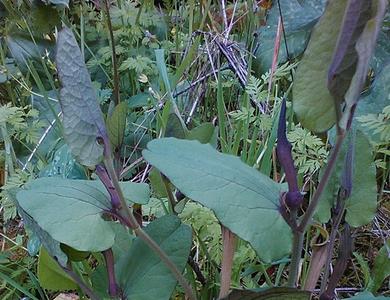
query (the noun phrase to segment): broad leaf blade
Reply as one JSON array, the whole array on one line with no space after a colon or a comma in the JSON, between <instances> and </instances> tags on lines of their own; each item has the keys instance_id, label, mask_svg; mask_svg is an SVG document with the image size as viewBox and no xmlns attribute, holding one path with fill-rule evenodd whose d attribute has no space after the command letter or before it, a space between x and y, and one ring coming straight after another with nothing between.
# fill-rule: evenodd
<instances>
[{"instance_id":1,"label":"broad leaf blade","mask_svg":"<svg viewBox=\"0 0 390 300\"><path fill-rule=\"evenodd\" d=\"M176 280L173 276L170 271L154 252L141 240L138 238L133 242L129 251L116 264L118 281L128 299L140 300L169 299L176 285ZM191 247L192 235L190 227L181 223L180 219L172 215L167 215L153 222L144 229L149 235L168 255L171 260L181 271L185 267Z\"/></svg>"},{"instance_id":2,"label":"broad leaf blade","mask_svg":"<svg viewBox=\"0 0 390 300\"><path fill-rule=\"evenodd\" d=\"M100 162L102 158L104 147L102 143L98 143L96 139L101 138L107 144L108 140L102 113L98 104L95 92L93 88L89 73L86 68L82 55L72 31L65 26L58 34L56 60L59 78L62 85L60 93L60 101L63 114L63 118L64 136L73 154L80 163L87 166L94 166Z\"/></svg>"},{"instance_id":3,"label":"broad leaf blade","mask_svg":"<svg viewBox=\"0 0 390 300\"><path fill-rule=\"evenodd\" d=\"M303 126L315 132L323 132L330 128L336 122L336 113L334 100L327 87L328 66L332 59L334 49L336 44L348 0L330 0L325 10L324 14L314 28L307 48L295 74L295 80L293 88L293 108Z\"/></svg>"},{"instance_id":4,"label":"broad leaf blade","mask_svg":"<svg viewBox=\"0 0 390 300\"><path fill-rule=\"evenodd\" d=\"M289 253L291 237L290 229L279 213L279 204L280 186L264 175L243 163L238 157L219 153L209 145L203 145L196 141L179 140L172 138L164 138L149 142L148 149L143 151L144 158L163 173L183 193L190 198L213 210L221 223L230 230L241 238L249 242L263 260L269 262L281 258Z\"/></svg>"},{"instance_id":5,"label":"broad leaf blade","mask_svg":"<svg viewBox=\"0 0 390 300\"><path fill-rule=\"evenodd\" d=\"M112 228L112 224L104 220L101 214L105 211L109 211L111 206L107 193L104 193L93 184L90 184L94 181L78 180L68 180L57 178L41 178L33 181L23 190L17 192L17 199L21 208L29 214L37 223L40 227L52 236L55 240L68 245L77 250L96 252L105 250L113 246L115 234Z\"/></svg>"}]
</instances>

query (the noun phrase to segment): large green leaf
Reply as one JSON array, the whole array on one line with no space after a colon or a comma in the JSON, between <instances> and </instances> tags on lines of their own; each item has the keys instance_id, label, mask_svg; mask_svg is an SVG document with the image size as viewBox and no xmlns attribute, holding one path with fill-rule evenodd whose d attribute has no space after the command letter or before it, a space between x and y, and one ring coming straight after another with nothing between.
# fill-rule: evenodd
<instances>
[{"instance_id":1,"label":"large green leaf","mask_svg":"<svg viewBox=\"0 0 390 300\"><path fill-rule=\"evenodd\" d=\"M166 138L149 141L147 149L143 151L143 155L146 160L161 171L183 193L190 198L213 210L221 223L241 238L249 242L263 260L269 262L281 258L289 253L291 238L290 228L279 213L279 199L281 187L266 176L242 162L238 157L219 153L208 144L201 144L197 141L180 140L172 138Z\"/></svg>"},{"instance_id":2,"label":"large green leaf","mask_svg":"<svg viewBox=\"0 0 390 300\"><path fill-rule=\"evenodd\" d=\"M54 291L73 290L77 288L77 284L61 269L57 263L48 253L44 248L41 248L39 255L37 272L39 283L43 288L48 289Z\"/></svg>"},{"instance_id":3,"label":"large green leaf","mask_svg":"<svg viewBox=\"0 0 390 300\"><path fill-rule=\"evenodd\" d=\"M351 142L354 143L352 157L352 162L347 163L353 165L352 189L350 197L346 201L346 221L352 226L356 227L364 225L370 222L375 215L377 203L376 170L373 160L373 153L372 148L366 136L361 131L351 131L346 141L338 158L334 172L327 185L319 203L316 213L316 217L320 222L325 223L330 219L331 213L331 209L335 203L340 185L343 170L346 166L346 153Z\"/></svg>"},{"instance_id":4,"label":"large green leaf","mask_svg":"<svg viewBox=\"0 0 390 300\"><path fill-rule=\"evenodd\" d=\"M280 0L280 5L283 16L284 25L286 37L290 58L298 57L305 49L310 36L311 31L324 9L326 0L305 0L301 1L295 0ZM259 31L259 39L258 37L259 46L256 52L256 58L255 63L259 64L259 70L260 74L267 72L271 66L273 57L275 37L277 29L279 17L278 1L274 1L273 7L270 10L267 17L266 25L261 27ZM278 63L282 63L287 61L287 55L284 43L284 38L283 36L279 52Z\"/></svg>"},{"instance_id":5,"label":"large green leaf","mask_svg":"<svg viewBox=\"0 0 390 300\"><path fill-rule=\"evenodd\" d=\"M285 288L279 287L277 288L273 288L262 291L240 290L234 290L225 298L222 300L287 300L285 299L292 300L311 300L311 293L308 291L303 291L291 288Z\"/></svg>"},{"instance_id":6,"label":"large green leaf","mask_svg":"<svg viewBox=\"0 0 390 300\"><path fill-rule=\"evenodd\" d=\"M151 300L158 299L160 300L169 299L176 285L176 280L170 271L154 252L141 240L138 238L133 241L130 249L116 264L118 282L128 299L139 300ZM145 230L148 234L165 252L176 266L182 271L186 264L190 250L192 239L192 235L190 227L181 223L180 219L172 215L166 215L148 225Z\"/></svg>"},{"instance_id":7,"label":"large green leaf","mask_svg":"<svg viewBox=\"0 0 390 300\"><path fill-rule=\"evenodd\" d=\"M94 181L80 180L69 180L57 178L40 178L31 182L25 189L18 192L17 197L19 204L37 223L40 227L51 235L55 240L68 245L80 251L90 251L94 252L106 250L113 245L115 235L110 222L105 221L102 217L102 212L111 210L111 205L107 193L103 193L101 189L97 188Z\"/></svg>"},{"instance_id":8,"label":"large green leaf","mask_svg":"<svg viewBox=\"0 0 390 300\"><path fill-rule=\"evenodd\" d=\"M327 87L328 68L332 60L334 49L336 45L346 6L348 1L346 0L330 0L325 10L324 14L314 28L307 48L301 61L297 69L293 89L293 108L303 126L311 130L318 132L322 132L327 130L334 124L336 119L335 102Z\"/></svg>"},{"instance_id":9,"label":"large green leaf","mask_svg":"<svg viewBox=\"0 0 390 300\"><path fill-rule=\"evenodd\" d=\"M106 143L108 139L102 113L98 104L96 95L91 82L90 76L86 68L82 55L72 31L65 26L58 34L56 60L59 78L62 85L60 93L60 99L63 115L64 136L73 154L80 163L87 166L94 166L102 160L104 146L96 140L99 138L103 139Z\"/></svg>"}]
</instances>

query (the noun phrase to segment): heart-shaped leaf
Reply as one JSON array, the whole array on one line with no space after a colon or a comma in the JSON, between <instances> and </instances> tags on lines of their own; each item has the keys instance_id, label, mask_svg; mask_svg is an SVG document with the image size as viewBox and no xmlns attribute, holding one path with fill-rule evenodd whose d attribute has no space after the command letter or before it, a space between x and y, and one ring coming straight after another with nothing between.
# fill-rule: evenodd
<instances>
[{"instance_id":1,"label":"heart-shaped leaf","mask_svg":"<svg viewBox=\"0 0 390 300\"><path fill-rule=\"evenodd\" d=\"M99 138L108 146L108 139L102 113L98 104L96 95L92 85L91 79L86 67L80 50L72 31L65 26L58 34L56 60L59 78L62 85L60 93L60 101L63 114L63 120L64 136L73 154L80 163L87 166L94 166L99 163L102 159L104 147L102 143L98 142Z\"/></svg>"},{"instance_id":2,"label":"heart-shaped leaf","mask_svg":"<svg viewBox=\"0 0 390 300\"><path fill-rule=\"evenodd\" d=\"M169 300L176 285L176 280L170 271L154 252L141 240L138 238L133 241L129 251L117 261L116 265L118 281L128 299L155 300L153 299ZM181 223L180 219L172 215L167 215L149 224L145 229L146 233L165 251L173 263L175 263L179 270L183 270L186 264L190 250L192 239L192 235L190 227Z\"/></svg>"},{"instance_id":3,"label":"heart-shaped leaf","mask_svg":"<svg viewBox=\"0 0 390 300\"><path fill-rule=\"evenodd\" d=\"M281 187L266 176L242 162L238 157L219 153L208 144L201 144L197 141L180 140L173 138L165 138L151 141L143 152L144 158L163 173L183 193L190 198L213 210L221 223L230 230L244 240L249 242L266 263L281 258L289 253L291 238L290 228L279 213L279 199Z\"/></svg>"}]
</instances>

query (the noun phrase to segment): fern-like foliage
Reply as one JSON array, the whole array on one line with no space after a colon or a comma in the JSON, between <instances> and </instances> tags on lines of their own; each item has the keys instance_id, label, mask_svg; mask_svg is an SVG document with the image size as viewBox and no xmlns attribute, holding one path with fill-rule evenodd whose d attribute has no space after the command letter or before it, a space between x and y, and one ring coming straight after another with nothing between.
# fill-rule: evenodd
<instances>
[{"instance_id":1,"label":"fern-like foliage","mask_svg":"<svg viewBox=\"0 0 390 300\"><path fill-rule=\"evenodd\" d=\"M293 158L299 174L306 175L311 175L318 171L325 163L328 155L328 152L323 141L309 131L303 128L299 127L295 127L292 131L288 133L288 138L292 146Z\"/></svg>"},{"instance_id":2,"label":"fern-like foliage","mask_svg":"<svg viewBox=\"0 0 390 300\"><path fill-rule=\"evenodd\" d=\"M378 134L380 137L381 141L386 142L390 141L390 105L386 106L380 114L369 114L362 116L358 117L357 120L365 126L372 130L374 134Z\"/></svg>"}]
</instances>

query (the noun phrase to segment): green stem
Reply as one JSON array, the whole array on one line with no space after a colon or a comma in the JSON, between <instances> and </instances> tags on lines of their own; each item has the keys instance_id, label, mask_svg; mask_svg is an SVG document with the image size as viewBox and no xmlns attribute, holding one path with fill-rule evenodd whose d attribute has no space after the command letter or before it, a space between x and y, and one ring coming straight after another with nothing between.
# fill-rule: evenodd
<instances>
[{"instance_id":1,"label":"green stem","mask_svg":"<svg viewBox=\"0 0 390 300\"><path fill-rule=\"evenodd\" d=\"M293 251L290 265L288 282L288 286L291 287L296 287L299 272L299 268L301 257L302 248L303 246L304 236L303 232L295 231L293 237L293 243L292 247Z\"/></svg>"},{"instance_id":2,"label":"green stem","mask_svg":"<svg viewBox=\"0 0 390 300\"><path fill-rule=\"evenodd\" d=\"M104 2L105 12L107 20L107 24L110 37L111 46L112 52L112 57L114 84L114 93L115 105L118 105L120 102L119 78L119 77L117 61L116 53L115 44L112 25L111 20L109 8L109 1L107 0L103 0Z\"/></svg>"},{"instance_id":3,"label":"green stem","mask_svg":"<svg viewBox=\"0 0 390 300\"><path fill-rule=\"evenodd\" d=\"M184 277L177 267L170 259L168 256L152 238L141 228L129 207L127 205L122 191L120 187L118 178L111 158L105 158L104 161L107 171L112 181L114 187L117 191L121 202L121 207L119 212L121 217L126 221L126 225L128 225L140 239L144 241L159 257L165 264L183 288L187 296L191 300L196 300L195 296L190 285L189 285Z\"/></svg>"}]
</instances>

